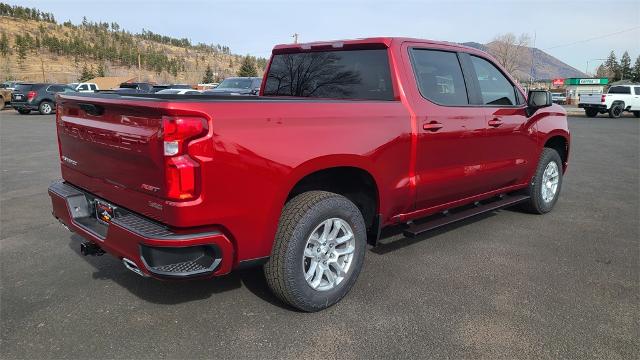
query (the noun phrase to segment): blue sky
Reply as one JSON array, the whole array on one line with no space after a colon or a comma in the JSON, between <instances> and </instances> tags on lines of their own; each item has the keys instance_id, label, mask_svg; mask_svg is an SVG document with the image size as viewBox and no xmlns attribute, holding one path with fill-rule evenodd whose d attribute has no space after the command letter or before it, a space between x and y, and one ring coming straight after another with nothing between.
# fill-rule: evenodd
<instances>
[{"instance_id":1,"label":"blue sky","mask_svg":"<svg viewBox=\"0 0 640 360\"><path fill-rule=\"evenodd\" d=\"M194 42L217 43L229 46L234 53L267 57L273 44L292 42L292 33L299 33L301 41L312 41L389 35L414 37L457 42L474 41L484 43L489 42L497 34L508 32L535 34L535 46L584 72L588 59L590 72L597 64L599 58L606 58L612 49L619 58L625 50L629 51L633 63L640 52L640 0L609 0L587 1L564 0L460 1L380 1L376 0L308 1L224 1L158 0L154 1L92 0L4 1L11 4L33 7L53 13L58 21L70 20L77 24L84 16L93 21L115 21L129 31L138 32L143 28L162 34L189 38Z\"/></svg>"}]
</instances>

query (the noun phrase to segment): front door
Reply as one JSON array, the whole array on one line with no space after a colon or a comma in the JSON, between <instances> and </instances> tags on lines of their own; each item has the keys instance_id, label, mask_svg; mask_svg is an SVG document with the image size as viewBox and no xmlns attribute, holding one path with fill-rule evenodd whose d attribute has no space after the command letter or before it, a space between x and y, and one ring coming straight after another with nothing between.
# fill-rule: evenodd
<instances>
[{"instance_id":1,"label":"front door","mask_svg":"<svg viewBox=\"0 0 640 360\"><path fill-rule=\"evenodd\" d=\"M532 168L537 165L538 147L536 140L534 125L535 118L527 117L524 97L513 83L493 64L489 60L473 55L469 55L473 82L477 81L475 85L479 96L486 123L485 141L483 147L486 157L484 163L485 183L493 190L527 182L526 176L530 175Z\"/></svg>"}]
</instances>

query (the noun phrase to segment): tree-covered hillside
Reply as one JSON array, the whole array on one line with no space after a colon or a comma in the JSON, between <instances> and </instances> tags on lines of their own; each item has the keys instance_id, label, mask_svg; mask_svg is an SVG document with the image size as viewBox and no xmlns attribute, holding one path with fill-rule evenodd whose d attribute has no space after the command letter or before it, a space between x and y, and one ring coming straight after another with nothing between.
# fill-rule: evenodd
<instances>
[{"instance_id":1,"label":"tree-covered hillside","mask_svg":"<svg viewBox=\"0 0 640 360\"><path fill-rule=\"evenodd\" d=\"M90 73L101 72L105 75L136 76L149 80L161 82L186 82L195 83L201 80L207 66L212 67L215 80L236 74L244 60L242 56L232 54L228 46L217 44L194 44L187 38L178 39L144 30L140 34L132 33L124 29L116 22L93 22L85 19L79 24L74 24L69 21L58 23L53 14L27 8L0 3L0 54L4 60L0 64L0 80L11 78L22 80L49 81L73 81L81 77L84 69ZM266 59L248 57L248 61L253 62L260 73L266 63Z\"/></svg>"}]
</instances>

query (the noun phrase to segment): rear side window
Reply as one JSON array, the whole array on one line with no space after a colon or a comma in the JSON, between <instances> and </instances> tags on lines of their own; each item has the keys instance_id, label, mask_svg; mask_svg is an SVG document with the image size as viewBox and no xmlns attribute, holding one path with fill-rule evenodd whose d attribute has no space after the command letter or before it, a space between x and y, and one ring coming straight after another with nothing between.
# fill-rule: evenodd
<instances>
[{"instance_id":1,"label":"rear side window","mask_svg":"<svg viewBox=\"0 0 640 360\"><path fill-rule=\"evenodd\" d=\"M631 94L631 89L630 87L622 86L614 86L610 88L608 92L610 94Z\"/></svg>"},{"instance_id":2,"label":"rear side window","mask_svg":"<svg viewBox=\"0 0 640 360\"><path fill-rule=\"evenodd\" d=\"M465 105L469 104L467 92L460 64L456 53L443 51L419 49L410 49L413 69L420 92L423 97L438 104L447 105Z\"/></svg>"},{"instance_id":3,"label":"rear side window","mask_svg":"<svg viewBox=\"0 0 640 360\"><path fill-rule=\"evenodd\" d=\"M91 84L90 87L91 90L97 90L97 86L93 84Z\"/></svg>"},{"instance_id":4,"label":"rear side window","mask_svg":"<svg viewBox=\"0 0 640 360\"><path fill-rule=\"evenodd\" d=\"M84 84L82 85L77 89L80 90L89 90L88 85Z\"/></svg>"},{"instance_id":5,"label":"rear side window","mask_svg":"<svg viewBox=\"0 0 640 360\"><path fill-rule=\"evenodd\" d=\"M61 92L65 89L62 86L58 85L52 85L47 88L47 91L52 92Z\"/></svg>"},{"instance_id":6,"label":"rear side window","mask_svg":"<svg viewBox=\"0 0 640 360\"><path fill-rule=\"evenodd\" d=\"M274 55L270 66L264 91L264 95L271 96L284 96L349 99L393 100L394 98L387 53L386 49L331 51L285 54Z\"/></svg>"},{"instance_id":7,"label":"rear side window","mask_svg":"<svg viewBox=\"0 0 640 360\"><path fill-rule=\"evenodd\" d=\"M516 98L515 87L495 66L488 61L482 58L474 56L471 56L471 60L476 74L482 98L483 104L488 105L514 105L518 104Z\"/></svg>"}]
</instances>

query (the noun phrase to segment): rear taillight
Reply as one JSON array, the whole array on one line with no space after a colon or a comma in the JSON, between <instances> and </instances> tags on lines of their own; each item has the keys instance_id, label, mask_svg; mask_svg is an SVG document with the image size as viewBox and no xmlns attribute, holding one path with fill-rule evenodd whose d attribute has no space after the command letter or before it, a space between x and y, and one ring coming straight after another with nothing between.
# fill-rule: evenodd
<instances>
[{"instance_id":1,"label":"rear taillight","mask_svg":"<svg viewBox=\"0 0 640 360\"><path fill-rule=\"evenodd\" d=\"M197 162L188 155L187 150L189 142L206 134L207 130L207 123L205 119L193 117L173 117L165 116L163 119L163 148L165 159L165 168L166 194L168 198L178 200L184 200L196 197L196 171L199 166Z\"/></svg>"},{"instance_id":2,"label":"rear taillight","mask_svg":"<svg viewBox=\"0 0 640 360\"><path fill-rule=\"evenodd\" d=\"M601 94L601 103L605 103L606 97L607 96L603 94L602 96Z\"/></svg>"},{"instance_id":3,"label":"rear taillight","mask_svg":"<svg viewBox=\"0 0 640 360\"><path fill-rule=\"evenodd\" d=\"M35 91L29 91L27 94L27 101L31 101L37 96L37 92Z\"/></svg>"}]
</instances>

